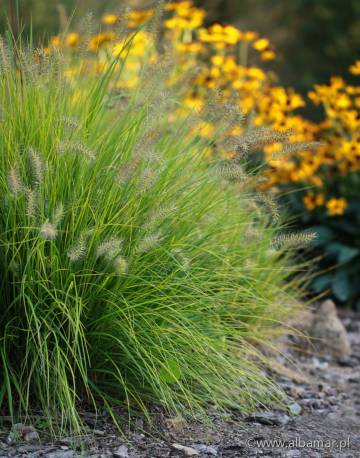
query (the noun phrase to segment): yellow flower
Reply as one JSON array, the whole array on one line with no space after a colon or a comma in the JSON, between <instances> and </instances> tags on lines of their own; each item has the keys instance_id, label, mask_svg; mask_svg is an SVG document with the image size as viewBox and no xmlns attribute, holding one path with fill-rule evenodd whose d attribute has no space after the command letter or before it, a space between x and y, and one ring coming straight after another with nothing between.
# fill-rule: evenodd
<instances>
[{"instance_id":1,"label":"yellow flower","mask_svg":"<svg viewBox=\"0 0 360 458\"><path fill-rule=\"evenodd\" d=\"M119 17L117 15L113 14L106 14L102 16L102 21L104 24L111 25L115 24L118 21Z\"/></svg>"},{"instance_id":2,"label":"yellow flower","mask_svg":"<svg viewBox=\"0 0 360 458\"><path fill-rule=\"evenodd\" d=\"M323 193L319 193L319 195L318 193L315 199L315 202L317 206L323 206L325 202L325 197Z\"/></svg>"},{"instance_id":3,"label":"yellow flower","mask_svg":"<svg viewBox=\"0 0 360 458\"><path fill-rule=\"evenodd\" d=\"M346 199L342 198L332 198L326 203L327 211L328 209L328 214L332 216L341 215L343 214L348 205Z\"/></svg>"},{"instance_id":4,"label":"yellow flower","mask_svg":"<svg viewBox=\"0 0 360 458\"><path fill-rule=\"evenodd\" d=\"M212 136L215 130L215 126L213 124L203 121L197 126L196 130L200 135L201 136L205 138L212 138Z\"/></svg>"},{"instance_id":5,"label":"yellow flower","mask_svg":"<svg viewBox=\"0 0 360 458\"><path fill-rule=\"evenodd\" d=\"M153 10L148 9L150 10L138 11L130 11L128 17L128 25L130 28L134 28L138 27L151 18L153 14Z\"/></svg>"},{"instance_id":6,"label":"yellow flower","mask_svg":"<svg viewBox=\"0 0 360 458\"><path fill-rule=\"evenodd\" d=\"M67 46L74 48L75 47L79 44L80 38L79 34L74 32L70 32L72 33L67 34L65 38L65 42Z\"/></svg>"},{"instance_id":7,"label":"yellow flower","mask_svg":"<svg viewBox=\"0 0 360 458\"><path fill-rule=\"evenodd\" d=\"M224 56L218 55L213 55L211 59L212 64L216 66L222 66L224 64L224 60L225 60Z\"/></svg>"},{"instance_id":8,"label":"yellow flower","mask_svg":"<svg viewBox=\"0 0 360 458\"><path fill-rule=\"evenodd\" d=\"M192 96L190 97L186 97L184 100L184 105L192 109L198 109L200 110L204 105L204 101L201 97L197 96Z\"/></svg>"},{"instance_id":9,"label":"yellow flower","mask_svg":"<svg viewBox=\"0 0 360 458\"><path fill-rule=\"evenodd\" d=\"M258 80L263 81L266 79L266 75L265 75L264 71L259 68L255 67L250 67L249 69L248 67L247 73L250 78L253 78Z\"/></svg>"},{"instance_id":10,"label":"yellow flower","mask_svg":"<svg viewBox=\"0 0 360 458\"><path fill-rule=\"evenodd\" d=\"M258 35L256 32L251 31L247 31L242 34L242 39L246 41L252 41L256 39Z\"/></svg>"},{"instance_id":11,"label":"yellow flower","mask_svg":"<svg viewBox=\"0 0 360 458\"><path fill-rule=\"evenodd\" d=\"M226 26L224 29L224 39L225 43L232 45L235 45L240 40L241 36L241 35L240 31L236 28L232 26Z\"/></svg>"},{"instance_id":12,"label":"yellow flower","mask_svg":"<svg viewBox=\"0 0 360 458\"><path fill-rule=\"evenodd\" d=\"M203 53L207 50L206 49L201 43L193 42L189 42L191 43L178 43L176 44L176 48L179 52L184 53L186 52L195 54L199 53Z\"/></svg>"},{"instance_id":13,"label":"yellow flower","mask_svg":"<svg viewBox=\"0 0 360 458\"><path fill-rule=\"evenodd\" d=\"M270 47L270 43L268 39L264 38L262 38L257 40L253 43L253 47L257 50L261 52L264 51Z\"/></svg>"},{"instance_id":14,"label":"yellow flower","mask_svg":"<svg viewBox=\"0 0 360 458\"><path fill-rule=\"evenodd\" d=\"M360 60L357 60L354 64L349 67L350 73L352 73L354 75L360 75Z\"/></svg>"},{"instance_id":15,"label":"yellow flower","mask_svg":"<svg viewBox=\"0 0 360 458\"><path fill-rule=\"evenodd\" d=\"M342 94L336 99L335 104L337 108L341 109L345 109L350 107L351 105L351 101L349 97L345 94Z\"/></svg>"},{"instance_id":16,"label":"yellow flower","mask_svg":"<svg viewBox=\"0 0 360 458\"><path fill-rule=\"evenodd\" d=\"M261 59L265 61L272 60L276 58L276 55L274 51L271 50L267 50L261 54Z\"/></svg>"},{"instance_id":17,"label":"yellow flower","mask_svg":"<svg viewBox=\"0 0 360 458\"><path fill-rule=\"evenodd\" d=\"M115 33L113 32L103 32L96 35L90 39L89 44L89 49L93 51L97 51L100 46L111 41L115 38Z\"/></svg>"},{"instance_id":18,"label":"yellow flower","mask_svg":"<svg viewBox=\"0 0 360 458\"><path fill-rule=\"evenodd\" d=\"M53 36L50 41L50 45L53 47L60 47L61 43L61 38L58 36Z\"/></svg>"},{"instance_id":19,"label":"yellow flower","mask_svg":"<svg viewBox=\"0 0 360 458\"><path fill-rule=\"evenodd\" d=\"M192 2L190 1L183 1L179 2L170 2L165 5L165 10L169 11L176 10L179 8L182 9L188 9L192 7Z\"/></svg>"},{"instance_id":20,"label":"yellow flower","mask_svg":"<svg viewBox=\"0 0 360 458\"><path fill-rule=\"evenodd\" d=\"M308 192L306 196L303 197L303 202L306 208L311 211L315 209L315 208L319 206L323 206L325 202L325 197L323 193L320 193L316 195L312 192Z\"/></svg>"},{"instance_id":21,"label":"yellow flower","mask_svg":"<svg viewBox=\"0 0 360 458\"><path fill-rule=\"evenodd\" d=\"M314 195L313 193L308 193L307 195L303 197L303 202L306 208L311 211L315 209L316 208L316 204L315 200Z\"/></svg>"}]
</instances>

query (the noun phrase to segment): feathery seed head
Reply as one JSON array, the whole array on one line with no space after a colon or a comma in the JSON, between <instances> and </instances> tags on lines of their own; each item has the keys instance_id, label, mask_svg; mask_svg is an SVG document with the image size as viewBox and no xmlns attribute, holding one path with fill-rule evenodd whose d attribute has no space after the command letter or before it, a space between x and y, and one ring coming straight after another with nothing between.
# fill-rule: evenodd
<instances>
[{"instance_id":1,"label":"feathery seed head","mask_svg":"<svg viewBox=\"0 0 360 458\"><path fill-rule=\"evenodd\" d=\"M274 198L268 193L257 193L255 197L256 197L257 202L258 201L269 210L274 222L278 221L280 217L280 213L278 207L278 206Z\"/></svg>"},{"instance_id":2,"label":"feathery seed head","mask_svg":"<svg viewBox=\"0 0 360 458\"><path fill-rule=\"evenodd\" d=\"M20 266L18 262L13 258L10 262L8 266L9 271L14 275L18 275L20 272Z\"/></svg>"},{"instance_id":3,"label":"feathery seed head","mask_svg":"<svg viewBox=\"0 0 360 458\"><path fill-rule=\"evenodd\" d=\"M122 275L126 275L128 271L128 263L126 259L122 256L117 256L114 260L113 262L113 266L117 274Z\"/></svg>"},{"instance_id":4,"label":"feathery seed head","mask_svg":"<svg viewBox=\"0 0 360 458\"><path fill-rule=\"evenodd\" d=\"M123 244L123 239L121 238L113 237L99 244L96 250L96 254L97 258L101 257L105 257L107 259L112 259L119 254L122 248Z\"/></svg>"},{"instance_id":5,"label":"feathery seed head","mask_svg":"<svg viewBox=\"0 0 360 458\"><path fill-rule=\"evenodd\" d=\"M282 156L291 155L302 151L316 149L321 146L321 142L296 142L292 143L288 143L282 144L282 147L277 151L272 153L271 158L273 160L275 160L281 158Z\"/></svg>"},{"instance_id":6,"label":"feathery seed head","mask_svg":"<svg viewBox=\"0 0 360 458\"><path fill-rule=\"evenodd\" d=\"M46 240L52 240L56 239L58 235L58 231L55 225L48 220L41 226L39 233L40 237Z\"/></svg>"},{"instance_id":7,"label":"feathery seed head","mask_svg":"<svg viewBox=\"0 0 360 458\"><path fill-rule=\"evenodd\" d=\"M65 127L69 129L70 130L75 130L78 126L79 128L79 121L78 119L74 117L63 116L62 115L61 120Z\"/></svg>"},{"instance_id":8,"label":"feathery seed head","mask_svg":"<svg viewBox=\"0 0 360 458\"><path fill-rule=\"evenodd\" d=\"M317 238L317 234L314 232L296 232L292 233L286 234L281 234L273 239L272 246L275 249L287 248L296 247L301 247L307 245L313 241Z\"/></svg>"},{"instance_id":9,"label":"feathery seed head","mask_svg":"<svg viewBox=\"0 0 360 458\"><path fill-rule=\"evenodd\" d=\"M123 185L127 183L135 173L138 168L141 164L141 159L137 158L133 158L135 159L130 160L121 167L120 168L117 173L115 177L115 182L119 185Z\"/></svg>"},{"instance_id":10,"label":"feathery seed head","mask_svg":"<svg viewBox=\"0 0 360 458\"><path fill-rule=\"evenodd\" d=\"M231 161L224 161L213 168L212 173L216 177L231 181L244 181L247 179L247 175L244 170L244 169L241 165Z\"/></svg>"},{"instance_id":11,"label":"feathery seed head","mask_svg":"<svg viewBox=\"0 0 360 458\"><path fill-rule=\"evenodd\" d=\"M65 214L65 210L63 204L61 203L60 202L56 208L55 208L52 219L53 223L55 226L56 227L60 224L63 219Z\"/></svg>"},{"instance_id":12,"label":"feathery seed head","mask_svg":"<svg viewBox=\"0 0 360 458\"><path fill-rule=\"evenodd\" d=\"M168 216L175 211L176 211L177 207L176 205L170 205L168 206L164 206L159 208L155 211L151 213L147 219L146 223L143 225L144 229L148 229L154 226L159 223Z\"/></svg>"},{"instance_id":13,"label":"feathery seed head","mask_svg":"<svg viewBox=\"0 0 360 458\"><path fill-rule=\"evenodd\" d=\"M259 227L256 225L252 223L248 225L244 234L245 239L249 240L247 241L252 241L261 239L263 235L263 234Z\"/></svg>"},{"instance_id":14,"label":"feathery seed head","mask_svg":"<svg viewBox=\"0 0 360 458\"><path fill-rule=\"evenodd\" d=\"M29 217L34 217L36 212L37 202L37 192L32 189L28 188L25 190L26 204L26 215Z\"/></svg>"},{"instance_id":15,"label":"feathery seed head","mask_svg":"<svg viewBox=\"0 0 360 458\"><path fill-rule=\"evenodd\" d=\"M86 254L86 243L85 238L81 237L68 251L67 255L71 262L75 262L78 261L83 258Z\"/></svg>"},{"instance_id":16,"label":"feathery seed head","mask_svg":"<svg viewBox=\"0 0 360 458\"><path fill-rule=\"evenodd\" d=\"M84 157L88 160L92 161L96 159L96 156L94 152L89 148L84 145L81 142L63 141L58 144L57 148L58 154L73 153L78 154Z\"/></svg>"},{"instance_id":17,"label":"feathery seed head","mask_svg":"<svg viewBox=\"0 0 360 458\"><path fill-rule=\"evenodd\" d=\"M173 253L176 259L177 259L181 266L182 270L186 271L189 270L189 269L191 265L191 259L187 256L185 255L181 249L176 249L172 251L174 252Z\"/></svg>"},{"instance_id":18,"label":"feathery seed head","mask_svg":"<svg viewBox=\"0 0 360 458\"><path fill-rule=\"evenodd\" d=\"M138 254L142 254L148 252L154 248L161 242L162 238L162 236L160 232L153 232L153 233L146 235L139 243L136 248L136 253Z\"/></svg>"},{"instance_id":19,"label":"feathery seed head","mask_svg":"<svg viewBox=\"0 0 360 458\"><path fill-rule=\"evenodd\" d=\"M33 178L33 181L34 185L38 185L43 181L44 171L44 165L39 153L34 149L35 148L30 147L27 152Z\"/></svg>"},{"instance_id":20,"label":"feathery seed head","mask_svg":"<svg viewBox=\"0 0 360 458\"><path fill-rule=\"evenodd\" d=\"M11 167L8 173L8 178L7 176L8 181L8 185L11 192L15 195L17 195L23 191L24 187L22 181L22 180L18 171L15 167Z\"/></svg>"},{"instance_id":21,"label":"feathery seed head","mask_svg":"<svg viewBox=\"0 0 360 458\"><path fill-rule=\"evenodd\" d=\"M141 175L140 182L141 189L139 191L143 193L149 190L154 183L156 179L157 175L157 172L149 167L146 167L143 171Z\"/></svg>"}]
</instances>

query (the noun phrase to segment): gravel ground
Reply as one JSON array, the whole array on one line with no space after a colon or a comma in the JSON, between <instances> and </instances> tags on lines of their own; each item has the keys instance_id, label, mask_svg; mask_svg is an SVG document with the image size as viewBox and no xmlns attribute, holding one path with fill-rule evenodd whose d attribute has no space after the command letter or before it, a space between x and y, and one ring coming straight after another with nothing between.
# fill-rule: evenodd
<instances>
[{"instance_id":1,"label":"gravel ground","mask_svg":"<svg viewBox=\"0 0 360 458\"><path fill-rule=\"evenodd\" d=\"M204 457L284 457L342 458L360 457L360 315L348 312L341 317L347 330L352 349L351 356L337 361L306 355L297 356L297 373L287 370L276 376L283 388L293 399L289 413L275 411L257 412L246 419L235 412L224 419L211 414L213 421L211 427L194 423L186 424L180 419L165 418L158 409L153 409L154 422L150 429L140 416L133 423L132 427L121 436L104 414L98 418L89 413L84 412L84 418L92 431L90 435L79 438L65 438L52 444L44 432L18 425L14 435L6 417L0 418L0 457L62 458L89 457L141 458L156 457L160 458L193 456ZM279 357L279 365L286 362ZM17 435L17 440L10 441Z\"/></svg>"}]
</instances>

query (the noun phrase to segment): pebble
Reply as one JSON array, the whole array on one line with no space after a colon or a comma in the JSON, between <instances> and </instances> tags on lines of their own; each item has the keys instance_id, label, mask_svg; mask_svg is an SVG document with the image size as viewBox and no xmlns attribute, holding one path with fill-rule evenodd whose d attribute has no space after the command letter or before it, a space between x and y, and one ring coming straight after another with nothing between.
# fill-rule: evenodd
<instances>
[{"instance_id":1,"label":"pebble","mask_svg":"<svg viewBox=\"0 0 360 458\"><path fill-rule=\"evenodd\" d=\"M289 405L288 408L289 411L292 415L297 416L301 413L302 409L300 405L297 403L293 403Z\"/></svg>"},{"instance_id":2,"label":"pebble","mask_svg":"<svg viewBox=\"0 0 360 458\"><path fill-rule=\"evenodd\" d=\"M33 426L27 426L21 423L17 423L12 426L10 433L7 438L7 443L12 444L23 441L30 442L35 442L41 440L38 433Z\"/></svg>"},{"instance_id":3,"label":"pebble","mask_svg":"<svg viewBox=\"0 0 360 458\"><path fill-rule=\"evenodd\" d=\"M113 452L113 456L117 458L129 458L129 456L128 447L125 445L121 445L114 451Z\"/></svg>"},{"instance_id":4,"label":"pebble","mask_svg":"<svg viewBox=\"0 0 360 458\"><path fill-rule=\"evenodd\" d=\"M301 452L297 449L293 449L295 450L287 450L284 455L284 458L296 458L301 457Z\"/></svg>"},{"instance_id":5,"label":"pebble","mask_svg":"<svg viewBox=\"0 0 360 458\"><path fill-rule=\"evenodd\" d=\"M74 456L74 451L70 450L61 450L57 451L47 454L47 458L70 458Z\"/></svg>"},{"instance_id":6,"label":"pebble","mask_svg":"<svg viewBox=\"0 0 360 458\"><path fill-rule=\"evenodd\" d=\"M283 426L287 424L290 420L290 418L288 415L269 412L259 412L251 415L245 418L245 420L251 422L256 422L265 425Z\"/></svg>"},{"instance_id":7,"label":"pebble","mask_svg":"<svg viewBox=\"0 0 360 458\"><path fill-rule=\"evenodd\" d=\"M218 456L218 447L209 445L211 446L209 446L204 444L196 444L192 446L192 447L202 453L206 453L206 454L214 456Z\"/></svg>"},{"instance_id":8,"label":"pebble","mask_svg":"<svg viewBox=\"0 0 360 458\"><path fill-rule=\"evenodd\" d=\"M191 457L192 456L196 456L200 454L199 451L193 448L174 443L170 446L174 449L183 452L184 455L187 456Z\"/></svg>"}]
</instances>

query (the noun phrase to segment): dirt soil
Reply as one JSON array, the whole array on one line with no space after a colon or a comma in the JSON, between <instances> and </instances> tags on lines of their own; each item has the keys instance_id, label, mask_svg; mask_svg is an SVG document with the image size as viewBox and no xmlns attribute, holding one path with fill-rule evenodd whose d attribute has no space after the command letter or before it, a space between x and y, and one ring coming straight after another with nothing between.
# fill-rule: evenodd
<instances>
[{"instance_id":1,"label":"dirt soil","mask_svg":"<svg viewBox=\"0 0 360 458\"><path fill-rule=\"evenodd\" d=\"M195 456L202 457L278 457L349 458L360 457L360 315L348 312L341 317L348 332L353 352L349 358L336 361L311 355L297 356L297 375L291 371L275 376L282 387L293 399L287 414L279 411L260 411L249 417L244 417L235 412L222 419L211 413L213 426L206 426L194 423L186 424L180 419L165 418L159 409L153 408L153 424L151 429L140 416L134 421L132 426L121 436L105 415L95 416L84 411L84 418L93 433L80 438L64 438L54 443L50 441L45 432L29 428L22 440L11 440L10 425L6 417L0 418L0 457L62 458L89 457L141 458L157 457L161 458ZM286 364L285 358L277 357L279 365Z\"/></svg>"}]
</instances>

